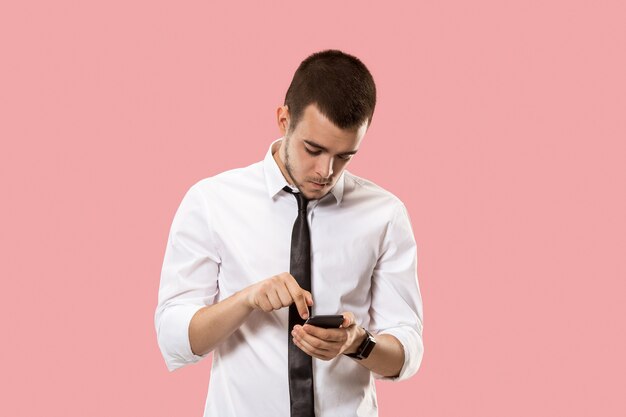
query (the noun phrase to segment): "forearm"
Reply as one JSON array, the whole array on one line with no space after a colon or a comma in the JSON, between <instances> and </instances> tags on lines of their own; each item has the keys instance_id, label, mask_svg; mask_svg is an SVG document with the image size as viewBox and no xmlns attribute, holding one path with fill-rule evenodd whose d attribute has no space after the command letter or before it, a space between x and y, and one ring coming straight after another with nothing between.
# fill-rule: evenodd
<instances>
[{"instance_id":1,"label":"forearm","mask_svg":"<svg viewBox=\"0 0 626 417\"><path fill-rule=\"evenodd\" d=\"M197 355L203 355L211 351L241 326L253 310L246 301L245 290L236 293L229 297L215 304L204 307L197 311L190 322L189 329L189 335L190 345L193 353Z\"/></svg>"},{"instance_id":2,"label":"forearm","mask_svg":"<svg viewBox=\"0 0 626 417\"><path fill-rule=\"evenodd\" d=\"M387 377L393 377L398 376L404 363L404 350L402 345L396 337L387 334L375 335L376 344L369 356L370 357L357 361L363 366L380 375ZM365 332L361 329L363 336L357 339L362 342L365 337ZM358 345L354 346L355 351Z\"/></svg>"},{"instance_id":3,"label":"forearm","mask_svg":"<svg viewBox=\"0 0 626 417\"><path fill-rule=\"evenodd\" d=\"M252 311L258 309L267 313L287 307L294 303L302 317L308 313L308 306L314 304L310 292L302 289L291 274L284 272L249 286L228 298L210 306L204 307L197 311L192 318L189 327L189 339L192 352L197 355L203 355L212 350L243 324Z\"/></svg>"}]
</instances>

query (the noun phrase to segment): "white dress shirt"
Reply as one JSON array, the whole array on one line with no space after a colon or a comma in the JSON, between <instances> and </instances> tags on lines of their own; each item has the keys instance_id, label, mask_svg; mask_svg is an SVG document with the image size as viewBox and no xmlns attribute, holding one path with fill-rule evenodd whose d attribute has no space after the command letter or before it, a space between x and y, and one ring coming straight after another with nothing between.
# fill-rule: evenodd
<instances>
[{"instance_id":1,"label":"white dress shirt","mask_svg":"<svg viewBox=\"0 0 626 417\"><path fill-rule=\"evenodd\" d=\"M417 372L423 356L422 326L423 320L422 302L418 283L416 246L407 211L399 199L384 189L344 170L334 187L322 199L309 201L308 209L311 243L313 314L340 314L344 311L354 312L357 323L374 334L394 335L404 347L405 361L398 377L383 378L359 364L358 360L342 355L328 361L313 359L316 417L361 416L378 416L374 379L405 380ZM287 183L272 155L282 138L273 142L263 161L201 180L189 188L175 215L169 235L162 270L155 323L159 347L170 371L198 361L209 355L197 356L191 350L187 331L191 318L202 307L218 302L259 281L289 270L292 228L297 214L296 198L282 189ZM288 384L288 343L292 343L288 328L288 307L268 313L255 309L241 327L215 349L204 417L291 416Z\"/></svg>"}]
</instances>

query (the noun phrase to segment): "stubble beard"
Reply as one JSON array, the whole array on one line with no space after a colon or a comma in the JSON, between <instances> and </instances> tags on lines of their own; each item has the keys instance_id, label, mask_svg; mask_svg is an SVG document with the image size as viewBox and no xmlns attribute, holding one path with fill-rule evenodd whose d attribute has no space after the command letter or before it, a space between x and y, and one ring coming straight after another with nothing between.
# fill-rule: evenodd
<instances>
[{"instance_id":1,"label":"stubble beard","mask_svg":"<svg viewBox=\"0 0 626 417\"><path fill-rule=\"evenodd\" d=\"M301 193L302 191L300 185L296 180L293 174L289 156L289 141L290 139L288 135L285 139L285 160L284 162L285 168L289 176L294 183L293 185L295 185Z\"/></svg>"}]
</instances>

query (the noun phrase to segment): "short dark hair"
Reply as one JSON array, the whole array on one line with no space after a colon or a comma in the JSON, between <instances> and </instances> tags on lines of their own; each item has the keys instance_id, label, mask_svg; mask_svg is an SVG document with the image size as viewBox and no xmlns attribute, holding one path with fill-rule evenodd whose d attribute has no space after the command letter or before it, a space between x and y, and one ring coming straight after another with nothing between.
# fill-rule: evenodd
<instances>
[{"instance_id":1,"label":"short dark hair","mask_svg":"<svg viewBox=\"0 0 626 417\"><path fill-rule=\"evenodd\" d=\"M324 50L311 55L301 62L295 73L286 95L284 104L288 106L290 121L289 131L293 130L300 120L306 107L311 104L315 104L320 112L340 129L357 128L366 120L370 126L376 102L376 88L372 75L364 64L356 57L338 50Z\"/></svg>"}]
</instances>

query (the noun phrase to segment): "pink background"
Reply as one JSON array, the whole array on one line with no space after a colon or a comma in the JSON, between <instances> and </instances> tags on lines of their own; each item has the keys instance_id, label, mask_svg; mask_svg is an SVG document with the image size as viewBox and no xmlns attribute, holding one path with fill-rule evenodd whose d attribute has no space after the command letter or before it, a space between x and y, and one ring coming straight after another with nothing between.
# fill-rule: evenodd
<instances>
[{"instance_id":1,"label":"pink background","mask_svg":"<svg viewBox=\"0 0 626 417\"><path fill-rule=\"evenodd\" d=\"M1 310L2 416L200 416L204 407L210 360L168 374L157 347L153 318L166 239L175 210L188 187L201 178L261 160L270 141L280 136L274 119L296 67L310 52L336 47L359 56L373 72L380 94L372 126L350 169L401 196L409 210L418 244L419 274L425 313L425 359L419 373L408 382L378 384L381 416L473 417L530 416L626 416L626 81L626 7L623 1L572 1L268 2L112 1L89 2L61 1L4 1L0 7L0 133L2 293Z\"/></svg>"}]
</instances>

